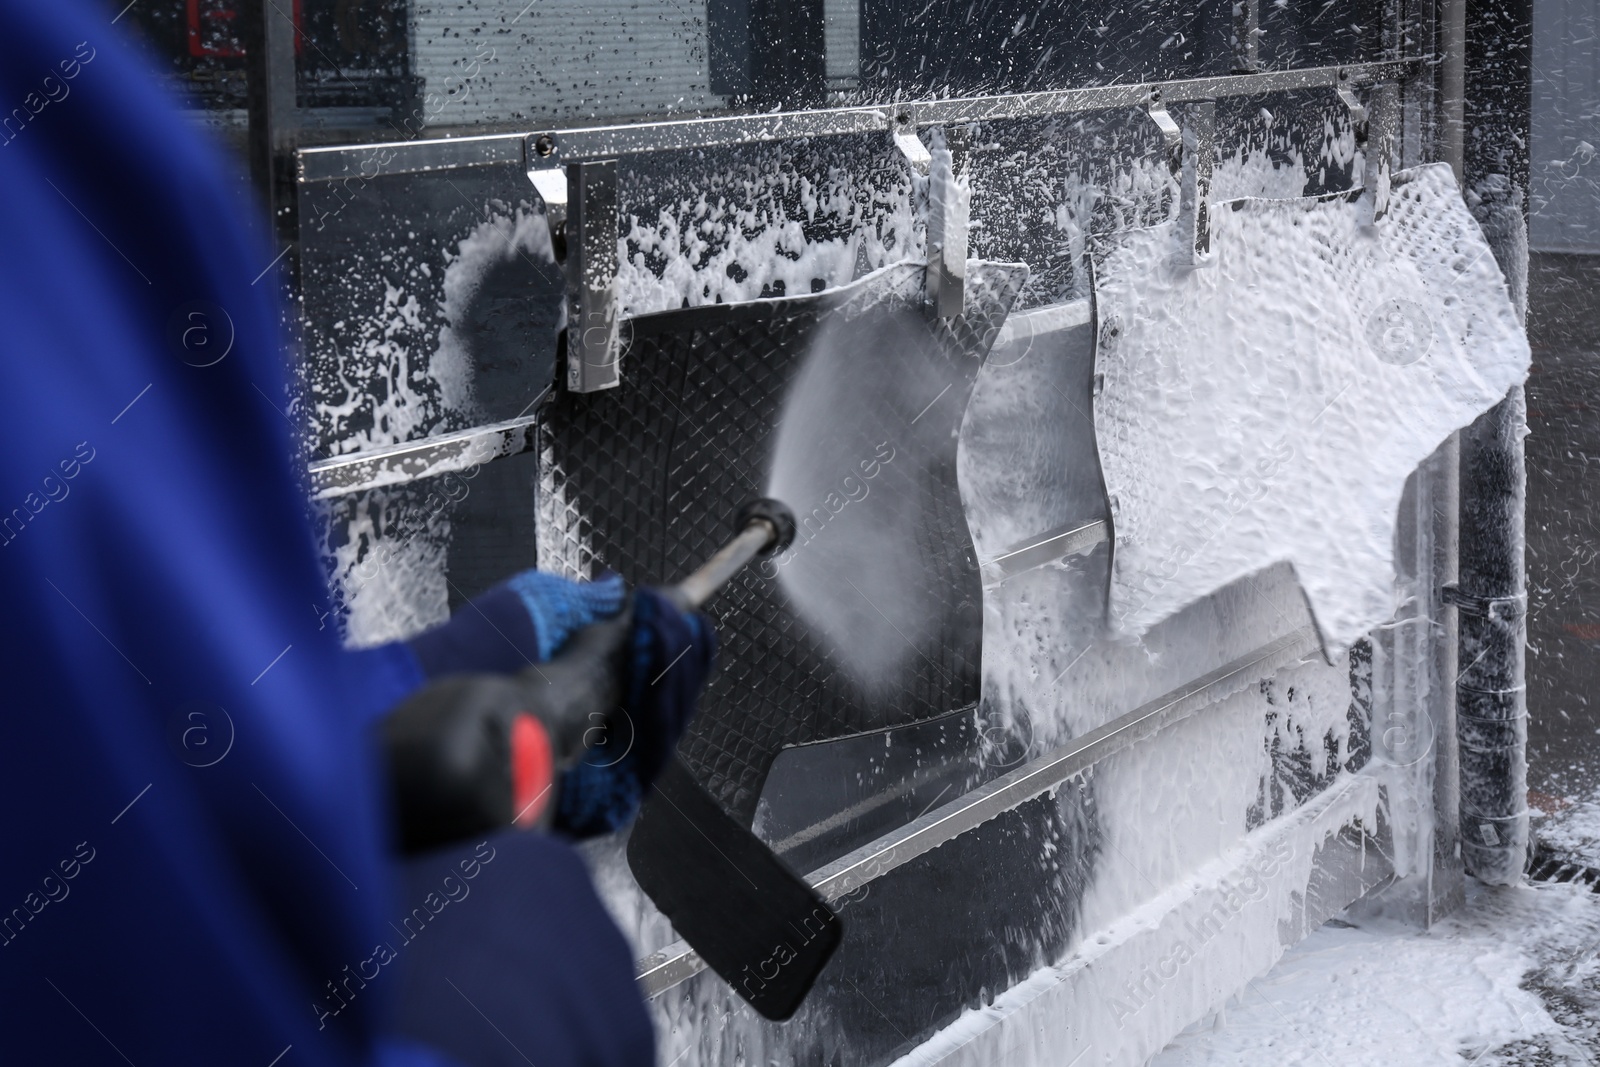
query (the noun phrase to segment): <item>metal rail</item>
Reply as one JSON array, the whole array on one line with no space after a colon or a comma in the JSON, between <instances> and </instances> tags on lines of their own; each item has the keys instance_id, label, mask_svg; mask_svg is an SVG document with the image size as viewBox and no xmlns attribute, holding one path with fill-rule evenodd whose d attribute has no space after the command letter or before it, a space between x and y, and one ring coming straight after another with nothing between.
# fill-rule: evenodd
<instances>
[{"instance_id":1,"label":"metal rail","mask_svg":"<svg viewBox=\"0 0 1600 1067\"><path fill-rule=\"evenodd\" d=\"M1080 554L1109 539L1109 527L1105 521L1097 519L1086 523L1074 523L1033 537L1011 546L1000 554L982 563L983 569L999 577L1008 577L1069 555Z\"/></svg>"},{"instance_id":2,"label":"metal rail","mask_svg":"<svg viewBox=\"0 0 1600 1067\"><path fill-rule=\"evenodd\" d=\"M1148 738L1230 694L1241 683L1265 677L1321 649L1313 627L1302 627L1110 722L1061 747L849 853L807 876L807 880L827 900L836 901L903 865L1084 773L1097 763ZM678 941L638 961L635 978L647 998L660 994L705 969L704 963L685 941Z\"/></svg>"},{"instance_id":3,"label":"metal rail","mask_svg":"<svg viewBox=\"0 0 1600 1067\"><path fill-rule=\"evenodd\" d=\"M1421 70L1422 59L1413 59L1071 89L751 115L737 115L588 127L302 148L296 153L298 181L310 183L510 164L526 165L528 147L545 140L542 155L558 152L563 162L609 159L622 156L782 140L890 131L907 127L931 127L1143 106L1156 98L1168 104L1409 79Z\"/></svg>"},{"instance_id":4,"label":"metal rail","mask_svg":"<svg viewBox=\"0 0 1600 1067\"><path fill-rule=\"evenodd\" d=\"M413 441L351 453L311 463L309 469L312 496L317 499L326 499L375 488L404 484L430 477L472 469L490 460L516 454L532 448L536 415L523 417Z\"/></svg>"}]
</instances>

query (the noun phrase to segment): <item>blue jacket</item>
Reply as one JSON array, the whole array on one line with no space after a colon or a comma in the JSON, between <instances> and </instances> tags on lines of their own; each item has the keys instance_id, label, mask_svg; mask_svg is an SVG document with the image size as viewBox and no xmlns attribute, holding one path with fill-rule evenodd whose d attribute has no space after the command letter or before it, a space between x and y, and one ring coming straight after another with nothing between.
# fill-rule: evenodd
<instances>
[{"instance_id":1,"label":"blue jacket","mask_svg":"<svg viewBox=\"0 0 1600 1067\"><path fill-rule=\"evenodd\" d=\"M4 732L0 732L0 1004L0 1062L335 1065L449 1063L439 1052L393 1039L388 1007L411 955L404 919L427 902L402 899L370 724L422 680L417 660L404 645L345 652L325 618L329 602L293 472L276 306L265 271L277 252L241 221L259 210L210 145L193 132L111 23L116 5L6 0L0 58L0 596L7 619L0 650ZM649 1063L652 1035L631 980L630 952L601 909L576 855L560 842L540 837L513 845L523 902L498 912L526 951L549 954L518 991L523 1055L540 1065Z\"/></svg>"}]
</instances>

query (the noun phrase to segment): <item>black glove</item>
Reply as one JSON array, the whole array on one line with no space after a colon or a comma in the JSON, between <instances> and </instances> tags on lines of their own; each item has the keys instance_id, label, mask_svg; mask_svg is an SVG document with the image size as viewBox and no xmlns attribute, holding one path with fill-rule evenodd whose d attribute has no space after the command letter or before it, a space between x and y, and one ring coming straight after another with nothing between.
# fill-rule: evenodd
<instances>
[{"instance_id":1,"label":"black glove","mask_svg":"<svg viewBox=\"0 0 1600 1067\"><path fill-rule=\"evenodd\" d=\"M630 819L686 727L715 653L715 634L705 616L679 610L663 592L643 588L629 598L615 574L584 584L527 571L480 598L445 625L410 642L425 671L438 677L390 714L383 724L402 850L415 852L512 824L529 828L550 823L571 835L584 836L618 829Z\"/></svg>"}]
</instances>

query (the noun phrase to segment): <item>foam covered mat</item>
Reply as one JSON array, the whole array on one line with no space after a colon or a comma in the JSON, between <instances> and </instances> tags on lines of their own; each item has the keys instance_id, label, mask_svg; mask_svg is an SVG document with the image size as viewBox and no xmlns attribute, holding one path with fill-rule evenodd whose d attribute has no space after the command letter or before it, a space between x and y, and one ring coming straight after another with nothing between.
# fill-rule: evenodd
<instances>
[{"instance_id":1,"label":"foam covered mat","mask_svg":"<svg viewBox=\"0 0 1600 1067\"><path fill-rule=\"evenodd\" d=\"M1283 200L1243 199L1212 206L1212 256L1198 268L1177 263L1173 223L1112 234L1098 246L1096 259L1097 369L1102 383L1093 414L1113 519L1114 557L1108 612L1113 627L1138 635L1186 605L1275 563L1292 563L1328 650L1341 651L1394 613L1394 537L1406 478L1446 437L1498 402L1528 372L1529 348L1495 259L1445 165L1429 165L1394 175L1388 214L1374 225L1358 194Z\"/></svg>"}]
</instances>

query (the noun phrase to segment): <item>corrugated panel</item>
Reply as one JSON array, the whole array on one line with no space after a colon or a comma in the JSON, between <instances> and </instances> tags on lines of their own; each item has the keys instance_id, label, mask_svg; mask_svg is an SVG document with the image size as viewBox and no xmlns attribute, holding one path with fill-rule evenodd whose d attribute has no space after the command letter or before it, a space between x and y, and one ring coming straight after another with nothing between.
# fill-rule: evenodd
<instances>
[{"instance_id":1,"label":"corrugated panel","mask_svg":"<svg viewBox=\"0 0 1600 1067\"><path fill-rule=\"evenodd\" d=\"M1600 29L1600 10L1592 0L1534 0L1530 243L1535 250L1600 253L1600 49L1595 48Z\"/></svg>"},{"instance_id":2,"label":"corrugated panel","mask_svg":"<svg viewBox=\"0 0 1600 1067\"><path fill-rule=\"evenodd\" d=\"M481 0L472 3L418 0L412 11L413 69L422 82L422 124L435 126L515 121L581 121L640 116L719 107L724 102L709 91L705 0Z\"/></svg>"}]
</instances>

